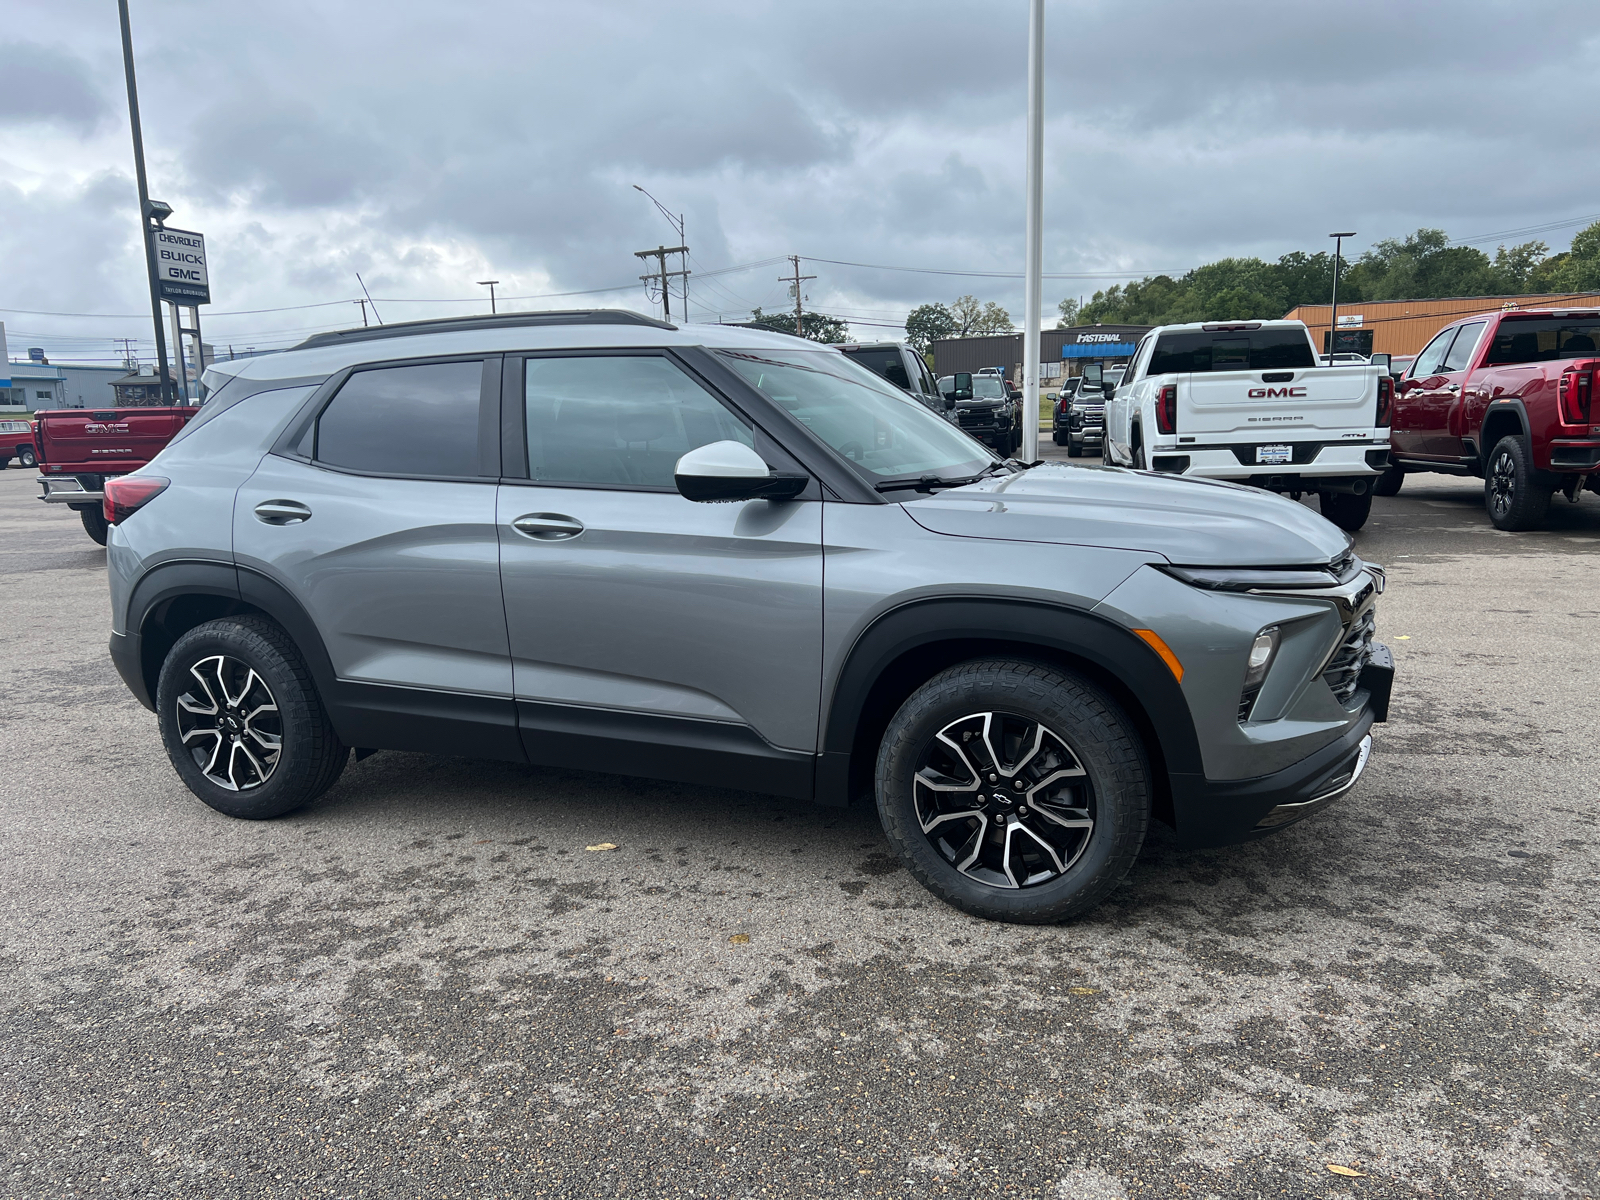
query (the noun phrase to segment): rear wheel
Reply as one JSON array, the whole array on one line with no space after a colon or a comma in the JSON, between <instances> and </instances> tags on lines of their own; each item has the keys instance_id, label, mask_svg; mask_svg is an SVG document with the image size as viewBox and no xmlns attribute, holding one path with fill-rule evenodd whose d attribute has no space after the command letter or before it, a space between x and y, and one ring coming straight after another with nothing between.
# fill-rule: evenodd
<instances>
[{"instance_id":1,"label":"rear wheel","mask_svg":"<svg viewBox=\"0 0 1600 1200\"><path fill-rule=\"evenodd\" d=\"M1144 448L1141 444L1137 444L1133 447L1132 454L1132 468L1138 470L1147 470Z\"/></svg>"},{"instance_id":2,"label":"rear wheel","mask_svg":"<svg viewBox=\"0 0 1600 1200\"><path fill-rule=\"evenodd\" d=\"M1513 435L1501 438L1491 453L1485 476L1485 499L1490 519L1496 528L1506 531L1527 531L1542 527L1547 514L1553 491L1539 482L1526 445L1520 436Z\"/></svg>"},{"instance_id":3,"label":"rear wheel","mask_svg":"<svg viewBox=\"0 0 1600 1200\"><path fill-rule=\"evenodd\" d=\"M1150 773L1142 745L1128 717L1112 699L1080 677L1040 663L982 659L949 668L918 689L893 718L881 742L876 769L876 800L885 831L911 872L937 896L975 916L1020 923L1059 922L1085 913L1102 901L1130 870L1144 839L1150 813Z\"/></svg>"},{"instance_id":4,"label":"rear wheel","mask_svg":"<svg viewBox=\"0 0 1600 1200\"><path fill-rule=\"evenodd\" d=\"M109 527L101 507L96 505L82 507L78 510L85 531L99 546L106 546Z\"/></svg>"},{"instance_id":5,"label":"rear wheel","mask_svg":"<svg viewBox=\"0 0 1600 1200\"><path fill-rule=\"evenodd\" d=\"M1070 436L1063 430L1058 429L1053 432L1053 440L1056 445L1070 445Z\"/></svg>"},{"instance_id":6,"label":"rear wheel","mask_svg":"<svg viewBox=\"0 0 1600 1200\"><path fill-rule=\"evenodd\" d=\"M349 755L332 728L301 655L281 628L262 617L242 616L206 622L180 637L162 664L157 692L157 709L163 743L174 768L190 790L210 807L233 817L258 820L280 816L311 802L334 784Z\"/></svg>"},{"instance_id":7,"label":"rear wheel","mask_svg":"<svg viewBox=\"0 0 1600 1200\"><path fill-rule=\"evenodd\" d=\"M1325 518L1340 528L1352 532L1361 529L1369 517L1372 503L1372 493L1370 490L1360 495L1341 493L1320 493L1318 498L1320 511Z\"/></svg>"},{"instance_id":8,"label":"rear wheel","mask_svg":"<svg viewBox=\"0 0 1600 1200\"><path fill-rule=\"evenodd\" d=\"M20 448L18 455L19 462L22 467L26 469L31 469L37 465L35 449L30 445Z\"/></svg>"},{"instance_id":9,"label":"rear wheel","mask_svg":"<svg viewBox=\"0 0 1600 1200\"><path fill-rule=\"evenodd\" d=\"M1389 497L1397 495L1401 490L1405 476L1404 470L1398 464L1392 464L1375 480L1372 493L1378 496Z\"/></svg>"}]
</instances>

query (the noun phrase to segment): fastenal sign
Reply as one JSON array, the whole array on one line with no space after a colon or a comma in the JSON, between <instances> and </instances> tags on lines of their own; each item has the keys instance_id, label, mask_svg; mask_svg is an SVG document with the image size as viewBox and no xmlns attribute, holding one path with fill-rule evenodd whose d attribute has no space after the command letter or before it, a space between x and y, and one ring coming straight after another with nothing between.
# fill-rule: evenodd
<instances>
[{"instance_id":1,"label":"fastenal sign","mask_svg":"<svg viewBox=\"0 0 1600 1200\"><path fill-rule=\"evenodd\" d=\"M154 228L151 232L161 299L185 306L193 306L210 303L209 283L203 234L168 228Z\"/></svg>"}]
</instances>

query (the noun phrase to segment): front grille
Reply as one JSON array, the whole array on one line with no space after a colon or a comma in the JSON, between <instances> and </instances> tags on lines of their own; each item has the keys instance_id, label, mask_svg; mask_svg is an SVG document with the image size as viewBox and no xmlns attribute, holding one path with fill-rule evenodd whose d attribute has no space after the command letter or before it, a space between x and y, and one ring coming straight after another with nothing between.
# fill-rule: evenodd
<instances>
[{"instance_id":1,"label":"front grille","mask_svg":"<svg viewBox=\"0 0 1600 1200\"><path fill-rule=\"evenodd\" d=\"M992 428L997 424L996 413L992 410L966 410L958 413L959 426L963 429L984 428Z\"/></svg>"},{"instance_id":2,"label":"front grille","mask_svg":"<svg viewBox=\"0 0 1600 1200\"><path fill-rule=\"evenodd\" d=\"M1347 631L1343 640L1321 676L1341 703L1348 701L1355 693L1368 647L1375 633L1375 606L1369 606Z\"/></svg>"}]
</instances>

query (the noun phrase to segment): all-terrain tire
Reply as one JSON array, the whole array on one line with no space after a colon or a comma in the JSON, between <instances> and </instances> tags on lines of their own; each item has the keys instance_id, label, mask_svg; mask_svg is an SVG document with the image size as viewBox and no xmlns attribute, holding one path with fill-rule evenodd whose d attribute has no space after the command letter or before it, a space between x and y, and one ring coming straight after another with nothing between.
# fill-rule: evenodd
<instances>
[{"instance_id":1,"label":"all-terrain tire","mask_svg":"<svg viewBox=\"0 0 1600 1200\"><path fill-rule=\"evenodd\" d=\"M97 504L92 506L79 507L78 511L85 531L91 539L101 546L107 545L109 527L102 508Z\"/></svg>"},{"instance_id":2,"label":"all-terrain tire","mask_svg":"<svg viewBox=\"0 0 1600 1200\"><path fill-rule=\"evenodd\" d=\"M1070 435L1065 431L1057 429L1053 433L1053 442L1058 446L1070 444Z\"/></svg>"},{"instance_id":3,"label":"all-terrain tire","mask_svg":"<svg viewBox=\"0 0 1600 1200\"><path fill-rule=\"evenodd\" d=\"M1400 493L1405 477L1405 472L1398 464L1392 464L1373 482L1373 495L1385 497L1392 497Z\"/></svg>"},{"instance_id":4,"label":"all-terrain tire","mask_svg":"<svg viewBox=\"0 0 1600 1200\"><path fill-rule=\"evenodd\" d=\"M1043 663L1005 659L972 661L949 668L925 683L898 710L882 738L876 764L875 790L882 827L912 874L940 898L972 915L1006 922L1037 924L1061 922L1086 913L1102 902L1129 872L1142 846L1150 817L1152 786L1147 754L1133 724L1115 700L1081 677ZM1046 882L1014 888L986 884L961 871L937 849L919 820L913 776L941 730L972 713L998 712L1039 724L1067 745L1082 766L1092 792L1094 825L1085 844L1065 871Z\"/></svg>"},{"instance_id":5,"label":"all-terrain tire","mask_svg":"<svg viewBox=\"0 0 1600 1200\"><path fill-rule=\"evenodd\" d=\"M1084 445L1080 442L1073 442L1069 440L1067 452L1069 457L1074 458L1081 458L1084 454Z\"/></svg>"},{"instance_id":6,"label":"all-terrain tire","mask_svg":"<svg viewBox=\"0 0 1600 1200\"><path fill-rule=\"evenodd\" d=\"M181 635L161 666L157 692L157 710L163 744L178 775L197 797L222 814L245 819L268 819L286 814L315 800L336 782L350 755L333 728L302 655L282 627L263 617L243 614L207 622ZM205 691L190 670L220 656L255 672L277 706L276 724L281 728L281 749L266 780L237 790L221 785L204 770L205 739L185 746L180 729L179 701L185 694L205 700Z\"/></svg>"},{"instance_id":7,"label":"all-terrain tire","mask_svg":"<svg viewBox=\"0 0 1600 1200\"><path fill-rule=\"evenodd\" d=\"M1372 503L1372 490L1359 495L1323 492L1318 495L1319 507L1323 517L1342 529L1353 532L1362 528L1369 517Z\"/></svg>"},{"instance_id":8,"label":"all-terrain tire","mask_svg":"<svg viewBox=\"0 0 1600 1200\"><path fill-rule=\"evenodd\" d=\"M1496 528L1505 531L1527 531L1541 528L1545 522L1553 492L1540 477L1541 473L1533 465L1529 448L1521 435L1508 435L1500 440L1491 452L1485 473L1485 501L1490 519Z\"/></svg>"}]
</instances>

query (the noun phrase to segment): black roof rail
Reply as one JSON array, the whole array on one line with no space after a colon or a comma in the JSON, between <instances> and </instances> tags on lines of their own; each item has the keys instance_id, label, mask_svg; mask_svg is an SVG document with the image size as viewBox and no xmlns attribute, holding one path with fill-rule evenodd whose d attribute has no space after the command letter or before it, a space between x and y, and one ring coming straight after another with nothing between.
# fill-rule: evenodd
<instances>
[{"instance_id":1,"label":"black roof rail","mask_svg":"<svg viewBox=\"0 0 1600 1200\"><path fill-rule=\"evenodd\" d=\"M648 326L676 332L678 326L628 310L602 310L563 310L417 320L314 334L291 348L297 350L386 338L441 332L583 324L624 324Z\"/></svg>"}]
</instances>

